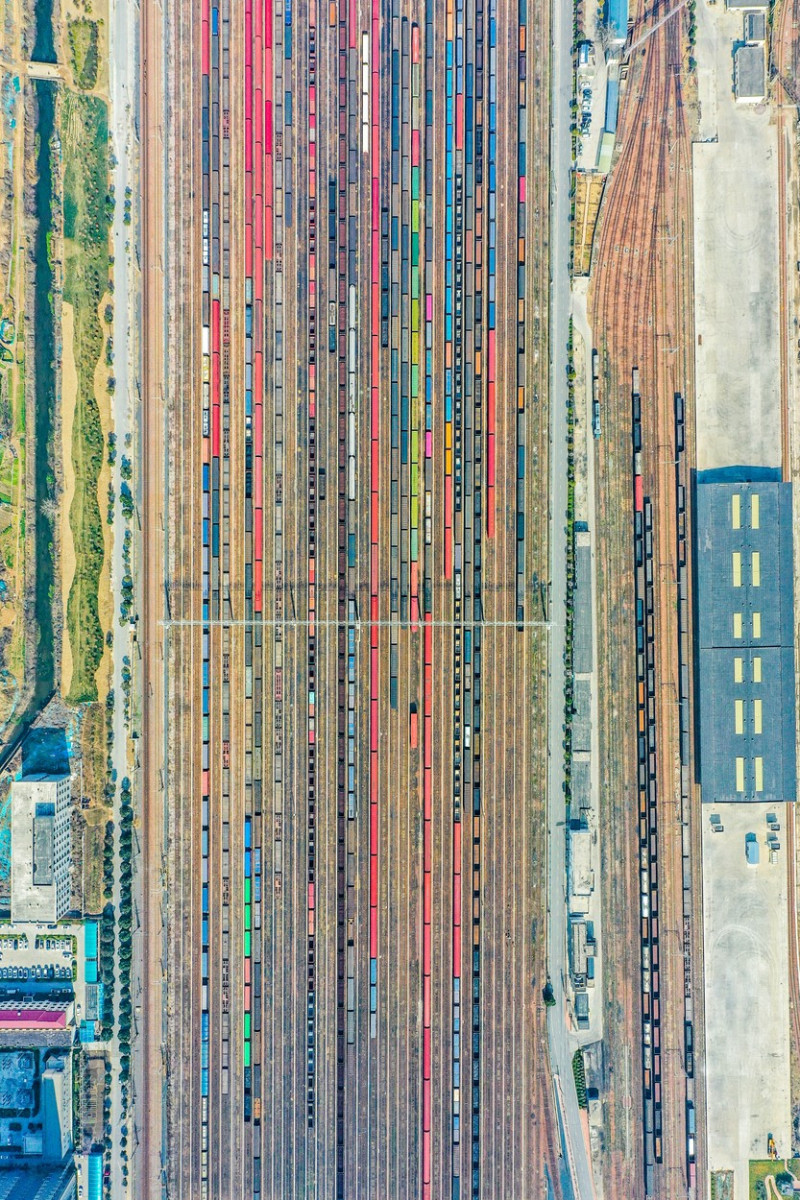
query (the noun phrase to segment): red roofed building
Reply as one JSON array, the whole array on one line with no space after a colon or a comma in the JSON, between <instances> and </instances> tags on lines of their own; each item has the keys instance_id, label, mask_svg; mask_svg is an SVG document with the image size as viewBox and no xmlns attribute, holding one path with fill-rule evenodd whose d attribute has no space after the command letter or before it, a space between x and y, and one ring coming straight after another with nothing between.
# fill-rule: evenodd
<instances>
[{"instance_id":1,"label":"red roofed building","mask_svg":"<svg viewBox=\"0 0 800 1200\"><path fill-rule=\"evenodd\" d=\"M67 1010L72 1002L46 1000L36 998L38 1000L20 1004L17 1000L0 1000L0 1030L46 1030L65 1029L67 1022Z\"/></svg>"}]
</instances>

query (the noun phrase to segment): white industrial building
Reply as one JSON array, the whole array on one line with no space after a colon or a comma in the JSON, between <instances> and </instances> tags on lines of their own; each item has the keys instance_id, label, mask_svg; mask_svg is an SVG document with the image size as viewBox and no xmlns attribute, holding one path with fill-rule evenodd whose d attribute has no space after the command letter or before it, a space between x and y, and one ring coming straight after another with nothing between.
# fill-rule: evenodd
<instances>
[{"instance_id":1,"label":"white industrial building","mask_svg":"<svg viewBox=\"0 0 800 1200\"><path fill-rule=\"evenodd\" d=\"M572 916L585 916L589 910L590 899L594 890L594 872L592 862L592 832L584 825L569 830L570 857L569 862L569 911Z\"/></svg>"},{"instance_id":2,"label":"white industrial building","mask_svg":"<svg viewBox=\"0 0 800 1200\"><path fill-rule=\"evenodd\" d=\"M70 828L71 806L69 773L59 776L35 775L13 783L11 790L11 922L36 922L54 924L70 909L70 875L71 845Z\"/></svg>"},{"instance_id":3,"label":"white industrial building","mask_svg":"<svg viewBox=\"0 0 800 1200\"><path fill-rule=\"evenodd\" d=\"M42 1154L47 1160L62 1161L72 1149L72 1062L70 1054L50 1054L45 1062L41 1077L41 1107L43 1118L43 1137Z\"/></svg>"}]
</instances>

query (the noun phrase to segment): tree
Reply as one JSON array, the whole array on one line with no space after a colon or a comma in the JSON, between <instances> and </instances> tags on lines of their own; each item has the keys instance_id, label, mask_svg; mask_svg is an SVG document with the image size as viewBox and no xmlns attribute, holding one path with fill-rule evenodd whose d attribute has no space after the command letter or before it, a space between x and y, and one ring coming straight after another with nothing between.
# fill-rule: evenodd
<instances>
[{"instance_id":1,"label":"tree","mask_svg":"<svg viewBox=\"0 0 800 1200\"><path fill-rule=\"evenodd\" d=\"M620 36L613 23L609 21L603 21L598 24L597 29L597 36L605 57L610 49Z\"/></svg>"}]
</instances>

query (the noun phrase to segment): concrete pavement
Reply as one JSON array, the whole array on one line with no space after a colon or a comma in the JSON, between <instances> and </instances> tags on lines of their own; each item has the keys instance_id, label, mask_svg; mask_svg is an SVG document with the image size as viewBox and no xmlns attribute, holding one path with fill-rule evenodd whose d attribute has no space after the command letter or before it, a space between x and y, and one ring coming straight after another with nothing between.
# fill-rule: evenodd
<instances>
[{"instance_id":1,"label":"concrete pavement","mask_svg":"<svg viewBox=\"0 0 800 1200\"><path fill-rule=\"evenodd\" d=\"M562 1110L567 1156L571 1169L575 1200L594 1200L593 1180L572 1073L572 1057L578 1042L568 1025L564 981L567 971L567 929L565 860L563 727L566 584L567 430L567 345L570 313L569 228L570 182L572 151L570 102L573 90L572 33L573 11L570 0L552 0L551 109L551 399L550 620L549 665L548 842L549 898L548 913L548 968L556 1003L548 1012L548 1033L551 1065Z\"/></svg>"}]
</instances>

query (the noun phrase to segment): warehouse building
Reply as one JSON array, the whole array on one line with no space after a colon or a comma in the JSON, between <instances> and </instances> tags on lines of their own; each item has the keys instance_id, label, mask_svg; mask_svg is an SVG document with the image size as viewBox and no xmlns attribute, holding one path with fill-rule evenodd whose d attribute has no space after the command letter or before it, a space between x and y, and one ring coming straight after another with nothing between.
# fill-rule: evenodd
<instances>
[{"instance_id":1,"label":"warehouse building","mask_svg":"<svg viewBox=\"0 0 800 1200\"><path fill-rule=\"evenodd\" d=\"M70 775L59 776L36 775L14 782L11 789L12 824L11 887L11 922L39 922L54 924L70 909Z\"/></svg>"},{"instance_id":2,"label":"warehouse building","mask_svg":"<svg viewBox=\"0 0 800 1200\"><path fill-rule=\"evenodd\" d=\"M766 63L764 45L760 43L741 46L736 49L734 55L734 88L737 101L744 103L758 103L764 100L766 95Z\"/></svg>"},{"instance_id":3,"label":"warehouse building","mask_svg":"<svg viewBox=\"0 0 800 1200\"><path fill-rule=\"evenodd\" d=\"M743 31L744 33L744 41L747 43L764 43L766 40L766 13L762 11L760 12L750 12L745 14Z\"/></svg>"},{"instance_id":4,"label":"warehouse building","mask_svg":"<svg viewBox=\"0 0 800 1200\"><path fill-rule=\"evenodd\" d=\"M569 830L569 862L568 867L569 889L569 910L571 916L584 916L588 913L590 899L594 890L594 872L592 862L592 833L589 829L573 820Z\"/></svg>"},{"instance_id":5,"label":"warehouse building","mask_svg":"<svg viewBox=\"0 0 800 1200\"><path fill-rule=\"evenodd\" d=\"M792 530L792 485L775 481L749 482L722 482L700 478L697 488L697 623L700 736L700 781L703 802L752 801L778 803L796 799Z\"/></svg>"},{"instance_id":6,"label":"warehouse building","mask_svg":"<svg viewBox=\"0 0 800 1200\"><path fill-rule=\"evenodd\" d=\"M573 630L573 671L575 675L589 675L593 670L593 606L592 583L592 556L591 535L585 528L576 532L575 547L574 623Z\"/></svg>"}]
</instances>

